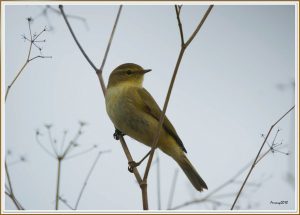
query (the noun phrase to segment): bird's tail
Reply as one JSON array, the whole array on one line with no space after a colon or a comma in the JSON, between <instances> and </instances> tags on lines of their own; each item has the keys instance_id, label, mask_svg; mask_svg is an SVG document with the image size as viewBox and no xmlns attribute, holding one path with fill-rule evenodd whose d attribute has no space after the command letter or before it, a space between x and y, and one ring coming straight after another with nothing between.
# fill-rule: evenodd
<instances>
[{"instance_id":1,"label":"bird's tail","mask_svg":"<svg viewBox=\"0 0 300 215\"><path fill-rule=\"evenodd\" d=\"M175 159L176 161L184 172L192 184L197 190L201 192L204 189L208 189L206 184L202 178L200 176L196 170L188 159L185 155L186 154L182 154L179 158Z\"/></svg>"}]
</instances>

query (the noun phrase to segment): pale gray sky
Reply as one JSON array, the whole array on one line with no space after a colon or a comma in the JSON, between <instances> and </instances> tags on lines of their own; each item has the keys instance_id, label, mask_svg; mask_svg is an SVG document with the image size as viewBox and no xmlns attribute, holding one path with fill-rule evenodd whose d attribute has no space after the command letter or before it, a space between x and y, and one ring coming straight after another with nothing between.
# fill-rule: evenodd
<instances>
[{"instance_id":1,"label":"pale gray sky","mask_svg":"<svg viewBox=\"0 0 300 215\"><path fill-rule=\"evenodd\" d=\"M295 79L295 6L289 5L216 5L198 34L186 52L182 61L168 108L167 115L175 127L187 149L189 158L208 185L209 190L202 193L196 192L180 169L173 199L173 206L204 196L234 175L254 158L262 142L261 133L266 134L270 126L295 103L292 83ZM99 150L111 150L110 154L104 154L100 159L88 183L78 208L82 210L142 210L141 193L133 175L127 171L127 161L119 142L113 139L114 128L106 113L104 99L96 76L76 46L61 16L49 11L48 17L55 30L42 35L46 40L41 53L51 55L53 59L36 59L28 65L11 90L6 103L5 122L5 150L13 152L7 159L12 162L21 155L26 156L27 162L10 166L11 177L16 196L27 210L53 210L55 203L55 190L57 163L40 148L35 139L35 132L37 128L44 134L40 140L51 150L44 123L53 123L53 135L60 141L64 128L69 131L67 141L76 133L79 119L88 122L79 141L80 145L73 153L80 152L98 143L98 148L90 153L62 162L61 195L73 206L85 178ZM180 47L180 37L173 5L129 5L125 3L104 71L104 78L106 82L111 71L121 63L131 62L153 70L145 76L144 85L162 107ZM287 175L294 172L293 159L296 155L294 149L294 112L281 122L271 135L270 143L278 128L282 129L276 141L283 141L282 151L291 153L290 157L278 153L270 154L257 165L238 203L241 209L247 209L250 204L254 210L291 210L295 208L295 188L287 181ZM84 17L88 25L88 30L82 21L70 19L73 28L83 47L96 65L100 65L118 8L118 5L65 5L65 13ZM2 71L5 75L5 88L10 83L26 59L29 44L21 39L22 34L28 35L27 17L36 17L45 6L27 5L5 5L5 67ZM161 167L161 189L162 209L166 209L172 180L177 164L159 151ZM207 9L207 5L183 6L181 14L185 39L189 36ZM149 209L157 209L156 168L155 163L151 169L148 183ZM128 145L135 159L139 160L149 149L126 136ZM245 172L236 182L221 190L218 194L236 193L245 177ZM34 19L32 30L37 33L45 26L51 25L44 16ZM225 198L211 198L223 203L217 209L229 209L236 195L230 195ZM211 203L189 205L181 210L213 210ZM5 209L16 209L6 197ZM270 204L271 201L289 201L283 205ZM59 209L68 209L62 202ZM277 85L285 85L283 91ZM138 169L143 173L144 165ZM40 53L35 49L33 55Z\"/></svg>"}]
</instances>

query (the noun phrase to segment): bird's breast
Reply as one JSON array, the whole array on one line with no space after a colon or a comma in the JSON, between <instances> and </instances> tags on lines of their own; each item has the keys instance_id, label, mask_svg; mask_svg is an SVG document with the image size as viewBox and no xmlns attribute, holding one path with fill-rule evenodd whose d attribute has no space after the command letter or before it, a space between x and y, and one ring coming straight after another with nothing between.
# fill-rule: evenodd
<instances>
[{"instance_id":1,"label":"bird's breast","mask_svg":"<svg viewBox=\"0 0 300 215\"><path fill-rule=\"evenodd\" d=\"M123 87L125 86L119 87L115 86L108 89L106 95L106 109L109 116L111 120L115 126L117 128L124 133L132 137L141 141L139 137L142 134L148 133L149 127L149 122L147 118L142 110L141 105L141 100L136 91L135 87Z\"/></svg>"}]
</instances>

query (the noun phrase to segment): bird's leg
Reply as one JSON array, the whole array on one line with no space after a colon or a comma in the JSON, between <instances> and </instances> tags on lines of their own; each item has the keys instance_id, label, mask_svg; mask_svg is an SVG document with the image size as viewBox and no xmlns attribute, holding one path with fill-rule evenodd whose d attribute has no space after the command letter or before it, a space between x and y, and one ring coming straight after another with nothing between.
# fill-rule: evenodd
<instances>
[{"instance_id":1,"label":"bird's leg","mask_svg":"<svg viewBox=\"0 0 300 215\"><path fill-rule=\"evenodd\" d=\"M113 135L114 139L119 140L120 138L120 136L124 136L125 134L121 132L121 131L116 128L115 129L115 133Z\"/></svg>"},{"instance_id":2,"label":"bird's leg","mask_svg":"<svg viewBox=\"0 0 300 215\"><path fill-rule=\"evenodd\" d=\"M128 171L133 172L133 170L134 168L139 166L151 153L151 149L139 162L132 161L128 162Z\"/></svg>"}]
</instances>

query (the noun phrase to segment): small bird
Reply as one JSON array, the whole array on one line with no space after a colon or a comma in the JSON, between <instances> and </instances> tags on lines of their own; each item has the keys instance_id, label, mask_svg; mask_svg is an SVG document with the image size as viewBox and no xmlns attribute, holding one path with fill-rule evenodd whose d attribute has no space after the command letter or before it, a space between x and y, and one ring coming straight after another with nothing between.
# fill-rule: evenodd
<instances>
[{"instance_id":1,"label":"small bird","mask_svg":"<svg viewBox=\"0 0 300 215\"><path fill-rule=\"evenodd\" d=\"M143 86L143 82L144 74L151 71L150 69L144 69L139 65L132 63L127 63L121 65L114 69L110 75L105 98L107 112L116 129L120 132L127 135L140 142L150 147L152 146L153 140L157 130L159 121L162 111L154 99L150 94ZM203 191L203 189L207 189L207 185L197 172L186 156L185 153L187 152L175 129L166 116L165 116L157 147L171 157L177 162L195 188L199 191Z\"/></svg>"}]
</instances>

